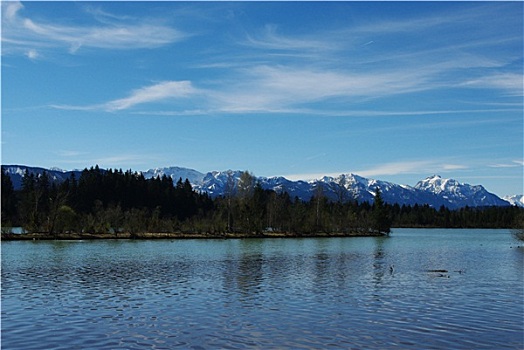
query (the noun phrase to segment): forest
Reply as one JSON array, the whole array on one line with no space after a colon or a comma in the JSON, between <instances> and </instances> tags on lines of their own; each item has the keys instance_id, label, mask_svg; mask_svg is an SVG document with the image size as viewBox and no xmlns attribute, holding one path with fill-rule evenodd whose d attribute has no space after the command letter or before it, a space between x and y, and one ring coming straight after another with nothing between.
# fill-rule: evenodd
<instances>
[{"instance_id":1,"label":"forest","mask_svg":"<svg viewBox=\"0 0 524 350\"><path fill-rule=\"evenodd\" d=\"M247 171L243 172L239 180L229 179L225 194L216 198L195 191L188 180L179 179L176 183L168 176L146 179L140 173L118 170L102 170L98 166L84 169L78 179L74 176L59 184L52 181L46 173L39 176L29 173L24 174L21 190L15 190L9 176L3 174L1 184L1 228L21 227L27 232L44 232L50 234L78 233L82 232L111 234L128 233L132 235L148 232L159 232L206 233L217 236L232 232L239 232L260 235L269 232L282 232L302 236L320 233L357 234L389 234L391 227L493 228L514 228L523 216L524 209L510 206L506 207L465 208L450 211L447 207L433 208L427 205L402 206L384 203L377 187L374 203L351 201L331 201L319 191L308 201L291 198L288 193L262 189L252 174Z\"/></svg>"}]
</instances>

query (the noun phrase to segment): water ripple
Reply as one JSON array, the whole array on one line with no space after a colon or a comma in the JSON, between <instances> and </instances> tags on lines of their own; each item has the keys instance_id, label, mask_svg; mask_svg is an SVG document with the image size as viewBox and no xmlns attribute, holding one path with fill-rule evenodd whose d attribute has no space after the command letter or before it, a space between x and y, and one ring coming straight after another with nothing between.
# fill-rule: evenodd
<instances>
[{"instance_id":1,"label":"water ripple","mask_svg":"<svg viewBox=\"0 0 524 350\"><path fill-rule=\"evenodd\" d=\"M110 349L234 349L283 348L304 349L335 348L361 349L404 348L518 349L523 347L522 264L510 263L511 259L522 261L523 254L506 249L490 236L482 247L472 250L468 246L458 255L452 240L443 242L440 236L433 237L433 246L450 245L449 254L443 249L428 251L428 235L422 244L408 234L387 240L379 239L242 240L165 242L149 241L64 243L60 242L2 242L2 344L7 349L60 349L83 348ZM448 277L439 277L426 271L441 268L451 271ZM503 273L495 266L502 260L508 262ZM452 272L466 268L466 273ZM483 268L482 274L475 267Z\"/></svg>"}]
</instances>

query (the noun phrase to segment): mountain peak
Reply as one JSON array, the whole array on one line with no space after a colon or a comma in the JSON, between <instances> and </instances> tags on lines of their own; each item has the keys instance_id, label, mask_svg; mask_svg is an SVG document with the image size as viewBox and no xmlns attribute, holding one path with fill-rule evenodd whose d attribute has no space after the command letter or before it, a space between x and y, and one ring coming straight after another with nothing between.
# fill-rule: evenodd
<instances>
[{"instance_id":1,"label":"mountain peak","mask_svg":"<svg viewBox=\"0 0 524 350\"><path fill-rule=\"evenodd\" d=\"M514 206L524 207L524 195L508 195L501 198L503 199L509 203Z\"/></svg>"},{"instance_id":2,"label":"mountain peak","mask_svg":"<svg viewBox=\"0 0 524 350\"><path fill-rule=\"evenodd\" d=\"M186 168L175 166L159 168L150 169L145 172L142 172L142 174L146 179L166 176L171 178L175 182L182 178L182 180L188 179L191 183L196 184L201 183L204 178L204 174L193 169Z\"/></svg>"},{"instance_id":3,"label":"mountain peak","mask_svg":"<svg viewBox=\"0 0 524 350\"><path fill-rule=\"evenodd\" d=\"M444 190L447 186L449 184L458 184L458 182L452 179L445 179L441 177L443 176L437 175L427 176L424 180L419 181L415 186L415 188L420 189L427 189L431 188L437 190L439 189Z\"/></svg>"}]
</instances>

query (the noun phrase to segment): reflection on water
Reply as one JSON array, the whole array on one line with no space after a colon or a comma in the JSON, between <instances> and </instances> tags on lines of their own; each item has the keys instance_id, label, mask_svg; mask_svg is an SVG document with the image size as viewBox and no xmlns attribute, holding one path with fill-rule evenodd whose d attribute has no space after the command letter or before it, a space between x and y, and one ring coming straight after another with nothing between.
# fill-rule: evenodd
<instances>
[{"instance_id":1,"label":"reflection on water","mask_svg":"<svg viewBox=\"0 0 524 350\"><path fill-rule=\"evenodd\" d=\"M397 230L388 238L272 239L159 241L2 242L2 346L6 349L60 349L83 348L110 349L200 349L291 348L295 349L342 348L406 348L519 349L523 347L523 248L517 248L508 231L444 230ZM429 272L446 269L446 273Z\"/></svg>"}]
</instances>

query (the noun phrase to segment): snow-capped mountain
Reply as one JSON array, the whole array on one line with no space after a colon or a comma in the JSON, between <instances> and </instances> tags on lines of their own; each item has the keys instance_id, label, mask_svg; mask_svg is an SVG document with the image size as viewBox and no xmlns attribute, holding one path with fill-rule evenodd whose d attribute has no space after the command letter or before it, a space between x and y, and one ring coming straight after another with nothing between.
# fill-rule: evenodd
<instances>
[{"instance_id":1,"label":"snow-capped mountain","mask_svg":"<svg viewBox=\"0 0 524 350\"><path fill-rule=\"evenodd\" d=\"M464 184L452 179L442 179L439 175L435 175L418 182L414 188L435 194L449 203L448 208L469 206L473 207L480 206L504 206L509 204L497 196L489 192L481 185L474 185Z\"/></svg>"},{"instance_id":2,"label":"snow-capped mountain","mask_svg":"<svg viewBox=\"0 0 524 350\"><path fill-rule=\"evenodd\" d=\"M70 178L73 172L78 180L82 172L78 170L68 171L56 168L47 169L38 167L33 167L18 165L2 165L2 174L8 173L10 177L12 182L15 189L20 189L22 185L22 179L26 171L33 174L38 176L46 172L51 180L52 182L60 183Z\"/></svg>"},{"instance_id":3,"label":"snow-capped mountain","mask_svg":"<svg viewBox=\"0 0 524 350\"><path fill-rule=\"evenodd\" d=\"M209 172L205 174L202 180L199 184L193 184L193 188L197 191L204 193L208 193L211 197L215 197L225 195L228 191L232 191L237 185L239 181L242 171L235 171L229 170L227 171L215 171Z\"/></svg>"},{"instance_id":4,"label":"snow-capped mountain","mask_svg":"<svg viewBox=\"0 0 524 350\"><path fill-rule=\"evenodd\" d=\"M502 199L515 206L524 207L524 195L507 195L509 196L504 196Z\"/></svg>"},{"instance_id":5,"label":"snow-capped mountain","mask_svg":"<svg viewBox=\"0 0 524 350\"><path fill-rule=\"evenodd\" d=\"M335 188L333 184L340 186L347 192L349 198L362 201L372 202L376 192L376 188L380 189L384 201L392 204L396 203L400 205L429 204L435 207L439 207L442 205L447 205L447 203L433 193L424 191L420 191L410 186L404 185L400 185L389 182L378 180L365 178L354 174L342 174L336 178L324 177L322 180L329 188L334 189L339 196L342 192Z\"/></svg>"},{"instance_id":6,"label":"snow-capped mountain","mask_svg":"<svg viewBox=\"0 0 524 350\"><path fill-rule=\"evenodd\" d=\"M161 177L166 176L171 178L175 184L180 178L183 180L188 179L193 186L196 185L201 184L205 174L192 169L185 168L179 167L169 167L167 168L160 168L150 169L146 171L140 173L147 179Z\"/></svg>"},{"instance_id":7,"label":"snow-capped mountain","mask_svg":"<svg viewBox=\"0 0 524 350\"><path fill-rule=\"evenodd\" d=\"M318 180L310 181L292 181L282 177L259 177L255 179L263 189L273 190L278 193L287 192L292 199L296 197L306 202L319 193L334 201L356 200L360 202L372 202L377 188L381 191L384 201L391 204L407 205L424 204L437 208L443 205L451 209L455 209L467 206L473 207L484 206L506 206L510 204L524 206L524 195L508 197L504 200L486 190L483 186L464 184L452 179L445 179L437 175L432 176L418 182L414 187L378 180L365 178L354 174L342 174L337 177L330 177L326 176ZM229 191L234 191L239 181L242 171L213 171L205 174L195 170L181 167L170 167L151 169L140 173L147 179L165 175L172 178L175 183L181 178L189 180L195 190L207 194L213 197L224 195ZM68 178L74 173L78 180L82 171L67 171L56 169L52 170L32 167L12 165L2 166L2 171L11 177L15 189L20 189L25 171L41 175L45 170L53 181L60 182Z\"/></svg>"},{"instance_id":8,"label":"snow-capped mountain","mask_svg":"<svg viewBox=\"0 0 524 350\"><path fill-rule=\"evenodd\" d=\"M438 208L443 205L451 209L455 209L467 206L475 207L480 206L507 206L508 202L487 191L480 185L474 186L467 184L462 184L452 179L443 179L439 176L433 176L421 181L414 187L378 180L365 178L354 174L343 174L335 178L326 176L316 181L291 181L282 177L260 177L256 179L263 189L273 190L278 193L285 191L293 198L297 197L301 200L307 201L321 191L322 195L334 201L356 200L360 202L372 202L378 187L385 202L402 205L428 204L433 207ZM219 172L215 171L205 174L201 184L195 184L195 190L208 193L212 197L223 195L227 192L228 181L233 184L233 188L238 182L242 171L227 171Z\"/></svg>"}]
</instances>

